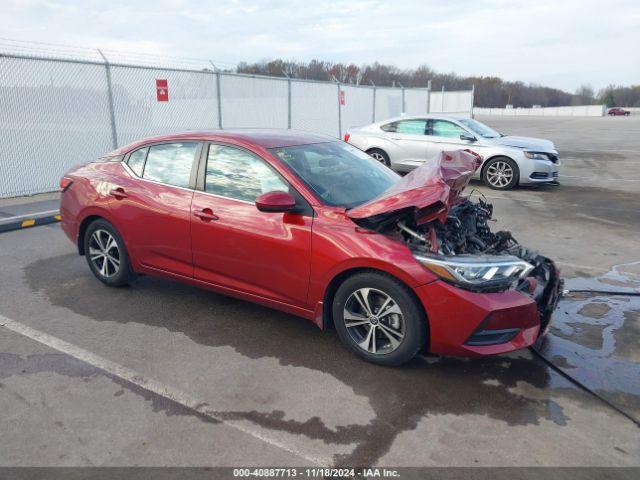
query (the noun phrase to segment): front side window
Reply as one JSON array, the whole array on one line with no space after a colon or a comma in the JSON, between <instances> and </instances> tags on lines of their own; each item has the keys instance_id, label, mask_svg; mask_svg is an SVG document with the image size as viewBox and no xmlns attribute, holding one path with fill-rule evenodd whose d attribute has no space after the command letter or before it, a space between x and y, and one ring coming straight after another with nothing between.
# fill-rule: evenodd
<instances>
[{"instance_id":1,"label":"front side window","mask_svg":"<svg viewBox=\"0 0 640 480\"><path fill-rule=\"evenodd\" d=\"M198 145L197 143L172 143L170 144L162 144L149 147L147 158L142 174L143 178L171 185L182 187L189 187L190 176L194 160Z\"/></svg>"},{"instance_id":2,"label":"front side window","mask_svg":"<svg viewBox=\"0 0 640 480\"><path fill-rule=\"evenodd\" d=\"M358 149L346 143L340 142L325 142L321 143L273 148L269 150L281 160L328 205L351 208L374 198L382 193L399 180L399 175Z\"/></svg>"},{"instance_id":3,"label":"front side window","mask_svg":"<svg viewBox=\"0 0 640 480\"><path fill-rule=\"evenodd\" d=\"M457 125L451 122L444 120L432 120L432 134L433 136L453 138L459 138L461 134L465 134L467 133L464 129Z\"/></svg>"},{"instance_id":4,"label":"front side window","mask_svg":"<svg viewBox=\"0 0 640 480\"><path fill-rule=\"evenodd\" d=\"M272 191L289 191L289 185L277 172L258 157L244 150L228 146L211 144L209 148L205 180L205 191L211 193L225 197L252 202L260 195Z\"/></svg>"}]
</instances>

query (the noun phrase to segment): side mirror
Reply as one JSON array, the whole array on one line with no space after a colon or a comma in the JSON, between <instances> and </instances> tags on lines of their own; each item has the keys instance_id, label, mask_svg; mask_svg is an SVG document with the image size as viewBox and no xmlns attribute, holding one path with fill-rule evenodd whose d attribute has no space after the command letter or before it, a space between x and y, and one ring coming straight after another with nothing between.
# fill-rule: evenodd
<instances>
[{"instance_id":1,"label":"side mirror","mask_svg":"<svg viewBox=\"0 0 640 480\"><path fill-rule=\"evenodd\" d=\"M477 139L474 135L464 133L460 135L460 139L463 140L473 142L477 141Z\"/></svg>"},{"instance_id":2,"label":"side mirror","mask_svg":"<svg viewBox=\"0 0 640 480\"><path fill-rule=\"evenodd\" d=\"M296 202L293 196L286 192L278 191L272 191L263 194L257 197L255 203L258 210L263 212L280 213L289 212L295 209L296 205Z\"/></svg>"}]
</instances>

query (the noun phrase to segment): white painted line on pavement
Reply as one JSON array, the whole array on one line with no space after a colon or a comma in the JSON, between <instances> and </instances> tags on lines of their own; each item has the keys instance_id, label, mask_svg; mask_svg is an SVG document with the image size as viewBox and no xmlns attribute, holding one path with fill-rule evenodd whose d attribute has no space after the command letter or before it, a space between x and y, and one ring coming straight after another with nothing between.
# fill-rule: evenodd
<instances>
[{"instance_id":1,"label":"white painted line on pavement","mask_svg":"<svg viewBox=\"0 0 640 480\"><path fill-rule=\"evenodd\" d=\"M0 315L0 326L82 361L108 373L113 376L168 399L203 416L232 427L257 439L293 454L319 466L328 466L332 463L330 459L322 459L298 449L295 445L290 445L266 435L261 431L238 421L224 419L219 417L209 404L182 391L173 388L121 365L46 333L39 331L21 323Z\"/></svg>"}]
</instances>

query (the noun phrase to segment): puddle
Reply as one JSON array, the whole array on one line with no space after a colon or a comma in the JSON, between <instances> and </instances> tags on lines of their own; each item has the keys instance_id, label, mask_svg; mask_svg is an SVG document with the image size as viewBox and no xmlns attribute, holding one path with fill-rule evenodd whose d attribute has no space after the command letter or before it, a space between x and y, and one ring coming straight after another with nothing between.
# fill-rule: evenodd
<instances>
[{"instance_id":1,"label":"puddle","mask_svg":"<svg viewBox=\"0 0 640 480\"><path fill-rule=\"evenodd\" d=\"M635 418L640 420L640 297L587 293L575 293L562 299L554 315L550 331L539 351L556 366ZM637 272L640 261L613 267L610 272L598 277L586 277L567 279L565 286L568 290L586 290L628 292L640 292L640 276Z\"/></svg>"}]
</instances>

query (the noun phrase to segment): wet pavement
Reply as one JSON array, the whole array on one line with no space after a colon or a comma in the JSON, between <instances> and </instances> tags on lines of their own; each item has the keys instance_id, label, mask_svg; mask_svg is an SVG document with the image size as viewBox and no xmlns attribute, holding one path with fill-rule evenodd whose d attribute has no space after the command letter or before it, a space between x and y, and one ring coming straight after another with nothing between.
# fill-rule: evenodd
<instances>
[{"instance_id":1,"label":"wet pavement","mask_svg":"<svg viewBox=\"0 0 640 480\"><path fill-rule=\"evenodd\" d=\"M311 464L417 466L640 466L640 430L636 424L556 371L560 369L637 419L640 411L639 297L580 293L562 300L541 353L555 366L551 367L528 350L479 360L425 356L397 369L368 365L344 349L333 331L322 332L302 319L206 291L151 277L139 277L131 287L111 289L97 281L56 224L0 234L0 316L60 340L57 346L0 326L0 465L304 465ZM476 185L494 203L497 228L510 228L520 241L558 260L569 289L633 291L640 287L637 241L640 223L637 191L630 186L611 189L605 184L495 192ZM135 373L130 379L77 354L78 348ZM155 388L140 387L151 379ZM592 156L574 162L594 162Z\"/></svg>"},{"instance_id":2,"label":"wet pavement","mask_svg":"<svg viewBox=\"0 0 640 480\"><path fill-rule=\"evenodd\" d=\"M568 295L561 301L555 315L550 333L539 350L542 355L567 374L620 408L640 423L640 276L633 272L638 263L613 267L611 271L599 276L567 279L565 288L577 291ZM603 293L589 293L589 291L614 292L609 294Z\"/></svg>"}]
</instances>

